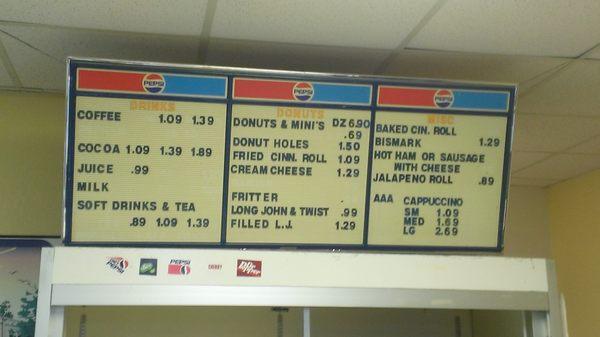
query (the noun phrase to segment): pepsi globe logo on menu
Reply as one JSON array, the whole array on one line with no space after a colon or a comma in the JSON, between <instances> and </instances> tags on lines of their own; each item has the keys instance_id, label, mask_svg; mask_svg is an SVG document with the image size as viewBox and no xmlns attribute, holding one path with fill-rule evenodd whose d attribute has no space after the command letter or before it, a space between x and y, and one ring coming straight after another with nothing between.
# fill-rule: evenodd
<instances>
[{"instance_id":1,"label":"pepsi globe logo on menu","mask_svg":"<svg viewBox=\"0 0 600 337\"><path fill-rule=\"evenodd\" d=\"M437 107L444 108L450 107L452 105L454 98L453 93L451 90L441 89L434 94L434 102Z\"/></svg>"},{"instance_id":2,"label":"pepsi globe logo on menu","mask_svg":"<svg viewBox=\"0 0 600 337\"><path fill-rule=\"evenodd\" d=\"M293 95L296 100L303 101L307 101L311 100L314 94L314 89L312 85L310 83L306 82L299 82L294 85L293 90Z\"/></svg>"},{"instance_id":3,"label":"pepsi globe logo on menu","mask_svg":"<svg viewBox=\"0 0 600 337\"><path fill-rule=\"evenodd\" d=\"M148 74L143 77L142 85L145 91L151 93L159 93L163 91L165 87L165 80L163 76L159 74Z\"/></svg>"}]
</instances>

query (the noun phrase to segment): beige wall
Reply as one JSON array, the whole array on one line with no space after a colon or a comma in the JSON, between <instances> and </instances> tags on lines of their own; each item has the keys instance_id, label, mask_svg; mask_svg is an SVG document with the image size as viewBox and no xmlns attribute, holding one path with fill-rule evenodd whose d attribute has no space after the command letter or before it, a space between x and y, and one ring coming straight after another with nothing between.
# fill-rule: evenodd
<instances>
[{"instance_id":1,"label":"beige wall","mask_svg":"<svg viewBox=\"0 0 600 337\"><path fill-rule=\"evenodd\" d=\"M599 335L600 329L600 199L600 169L579 177L553 186L548 190L551 235L552 255L556 262L559 287L565 297L569 330L571 337L595 337Z\"/></svg>"},{"instance_id":2,"label":"beige wall","mask_svg":"<svg viewBox=\"0 0 600 337\"><path fill-rule=\"evenodd\" d=\"M549 222L546 190L538 187L531 187L511 186L509 194L509 201L505 235L505 245L504 254L508 256L531 257L539 257L546 258L550 257L550 245Z\"/></svg>"},{"instance_id":3,"label":"beige wall","mask_svg":"<svg viewBox=\"0 0 600 337\"><path fill-rule=\"evenodd\" d=\"M175 309L167 307L73 307L66 310L66 337L84 336L89 337L126 337L149 336L192 337L196 336L217 337L277 337L277 314L268 307L180 307ZM385 337L389 336L404 337L455 337L458 328L462 337L471 337L471 316L468 310L379 309L316 308L311 311L311 334L316 337ZM302 337L302 311L298 308L290 308L288 313L283 313L283 337ZM504 332L504 326L497 324L496 328Z\"/></svg>"},{"instance_id":4,"label":"beige wall","mask_svg":"<svg viewBox=\"0 0 600 337\"><path fill-rule=\"evenodd\" d=\"M61 214L63 150L65 131L65 105L63 96L33 93L0 92L0 235L51 236L60 235Z\"/></svg>"},{"instance_id":5,"label":"beige wall","mask_svg":"<svg viewBox=\"0 0 600 337\"><path fill-rule=\"evenodd\" d=\"M525 337L525 332L523 328L525 322L523 313L519 311L509 311L503 310L499 311L483 310L472 311L472 333L473 337Z\"/></svg>"},{"instance_id":6,"label":"beige wall","mask_svg":"<svg viewBox=\"0 0 600 337\"><path fill-rule=\"evenodd\" d=\"M89 337L155 337L165 336L174 337L276 337L276 330L277 314L265 307L243 308L212 307L206 308L182 307L71 307L66 312L65 336L70 337L84 336ZM290 312L283 314L284 337L302 337L301 311L293 308ZM81 324L83 315L85 315L85 323ZM79 333L81 328L85 330L84 334Z\"/></svg>"}]
</instances>

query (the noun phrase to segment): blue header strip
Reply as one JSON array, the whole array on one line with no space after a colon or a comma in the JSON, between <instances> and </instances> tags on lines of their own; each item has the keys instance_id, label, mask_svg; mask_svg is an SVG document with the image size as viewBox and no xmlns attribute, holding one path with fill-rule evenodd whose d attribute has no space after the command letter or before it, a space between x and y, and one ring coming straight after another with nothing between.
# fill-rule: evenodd
<instances>
[{"instance_id":1,"label":"blue header strip","mask_svg":"<svg viewBox=\"0 0 600 337\"><path fill-rule=\"evenodd\" d=\"M452 109L479 110L491 111L508 112L509 98L510 97L508 92L479 91L454 90L454 102L452 105Z\"/></svg>"},{"instance_id":2,"label":"blue header strip","mask_svg":"<svg viewBox=\"0 0 600 337\"><path fill-rule=\"evenodd\" d=\"M331 103L363 105L371 105L371 85L345 85L313 82L314 92L315 92L312 101L316 102Z\"/></svg>"},{"instance_id":3,"label":"blue header strip","mask_svg":"<svg viewBox=\"0 0 600 337\"><path fill-rule=\"evenodd\" d=\"M166 84L163 94L167 94L191 96L201 96L226 98L226 77L216 77L182 76L165 74L164 76Z\"/></svg>"}]
</instances>

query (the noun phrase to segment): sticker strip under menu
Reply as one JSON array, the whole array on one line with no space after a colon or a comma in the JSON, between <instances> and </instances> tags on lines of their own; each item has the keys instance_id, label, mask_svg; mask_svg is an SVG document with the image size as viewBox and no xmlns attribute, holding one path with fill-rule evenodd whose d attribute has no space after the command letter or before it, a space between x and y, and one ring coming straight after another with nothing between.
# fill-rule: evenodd
<instances>
[{"instance_id":1,"label":"sticker strip under menu","mask_svg":"<svg viewBox=\"0 0 600 337\"><path fill-rule=\"evenodd\" d=\"M315 82L243 78L235 78L233 86L233 99L267 101L278 101L304 103L338 104L368 106L371 104L372 85Z\"/></svg>"},{"instance_id":2,"label":"sticker strip under menu","mask_svg":"<svg viewBox=\"0 0 600 337\"><path fill-rule=\"evenodd\" d=\"M433 88L422 88L395 86L379 86L377 106L390 107L421 108L434 109L459 110L489 111L492 112L508 112L510 93L506 91L473 90L459 89Z\"/></svg>"},{"instance_id":3,"label":"sticker strip under menu","mask_svg":"<svg viewBox=\"0 0 600 337\"><path fill-rule=\"evenodd\" d=\"M226 98L226 91L227 81L226 77L190 75L180 75L163 73L141 72L106 70L79 68L77 75L77 81L76 90L81 91L143 94L147 95L168 96L203 97L208 98Z\"/></svg>"}]
</instances>

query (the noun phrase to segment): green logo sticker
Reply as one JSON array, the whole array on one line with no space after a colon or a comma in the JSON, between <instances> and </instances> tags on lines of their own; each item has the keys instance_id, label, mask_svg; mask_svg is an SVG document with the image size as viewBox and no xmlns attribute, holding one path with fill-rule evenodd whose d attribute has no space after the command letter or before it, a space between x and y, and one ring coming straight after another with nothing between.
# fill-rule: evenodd
<instances>
[{"instance_id":1,"label":"green logo sticker","mask_svg":"<svg viewBox=\"0 0 600 337\"><path fill-rule=\"evenodd\" d=\"M153 259L143 258L140 260L139 275L147 275L156 276L157 274L157 259Z\"/></svg>"}]
</instances>

